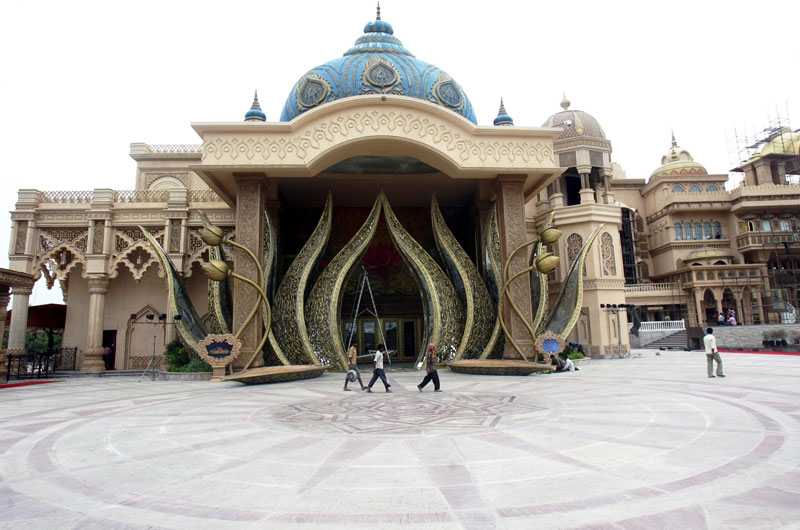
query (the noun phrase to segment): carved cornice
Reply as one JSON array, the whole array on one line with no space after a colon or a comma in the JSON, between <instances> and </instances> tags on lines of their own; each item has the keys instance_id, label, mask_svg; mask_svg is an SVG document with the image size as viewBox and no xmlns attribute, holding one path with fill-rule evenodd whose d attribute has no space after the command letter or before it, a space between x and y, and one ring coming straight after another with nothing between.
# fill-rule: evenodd
<instances>
[{"instance_id":1,"label":"carved cornice","mask_svg":"<svg viewBox=\"0 0 800 530\"><path fill-rule=\"evenodd\" d=\"M35 279L33 275L7 269L0 269L0 285L5 286L17 287L21 288L28 287L32 288L35 282Z\"/></svg>"},{"instance_id":2,"label":"carved cornice","mask_svg":"<svg viewBox=\"0 0 800 530\"><path fill-rule=\"evenodd\" d=\"M398 140L394 149L419 151L429 161L445 167L455 178L466 172L477 172L487 176L508 169L556 168L552 141L561 131L548 128L499 127L477 127L456 114L436 105L413 98L398 96L364 96L357 98L344 98L316 108L287 123L192 124L203 139L203 166L239 167L246 166L281 167L299 174L314 175L328 155L358 140L374 138L386 147L388 138Z\"/></svg>"}]
</instances>

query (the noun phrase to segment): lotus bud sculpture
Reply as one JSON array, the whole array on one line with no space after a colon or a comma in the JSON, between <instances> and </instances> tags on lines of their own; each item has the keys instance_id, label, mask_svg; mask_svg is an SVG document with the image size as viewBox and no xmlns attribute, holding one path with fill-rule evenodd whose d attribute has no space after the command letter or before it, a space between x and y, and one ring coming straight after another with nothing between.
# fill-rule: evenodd
<instances>
[{"instance_id":1,"label":"lotus bud sculpture","mask_svg":"<svg viewBox=\"0 0 800 530\"><path fill-rule=\"evenodd\" d=\"M549 252L544 252L536 258L535 263L536 270L541 273L546 274L550 272L557 267L560 259L558 256L556 256Z\"/></svg>"},{"instance_id":2,"label":"lotus bud sculpture","mask_svg":"<svg viewBox=\"0 0 800 530\"><path fill-rule=\"evenodd\" d=\"M545 245L550 245L558 241L562 235L561 231L555 228L549 227L543 231L540 235L540 242Z\"/></svg>"},{"instance_id":3,"label":"lotus bud sculpture","mask_svg":"<svg viewBox=\"0 0 800 530\"><path fill-rule=\"evenodd\" d=\"M218 260L212 260L207 263L202 265L202 268L207 277L212 280L219 282L224 280L232 274L226 262Z\"/></svg>"},{"instance_id":4,"label":"lotus bud sculpture","mask_svg":"<svg viewBox=\"0 0 800 530\"><path fill-rule=\"evenodd\" d=\"M208 245L214 247L219 246L223 242L224 238L224 231L220 227L213 225L208 225L203 228L198 232L202 240Z\"/></svg>"}]
</instances>

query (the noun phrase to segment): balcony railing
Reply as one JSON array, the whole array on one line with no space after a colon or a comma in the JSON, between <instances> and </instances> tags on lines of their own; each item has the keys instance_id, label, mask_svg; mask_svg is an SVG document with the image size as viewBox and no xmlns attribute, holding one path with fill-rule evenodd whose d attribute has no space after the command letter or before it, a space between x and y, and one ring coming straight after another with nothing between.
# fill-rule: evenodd
<instances>
[{"instance_id":1,"label":"balcony railing","mask_svg":"<svg viewBox=\"0 0 800 530\"><path fill-rule=\"evenodd\" d=\"M66 191L45 191L39 192L38 202L43 203L76 204L91 203L93 198L93 190L68 190Z\"/></svg>"},{"instance_id":2,"label":"balcony railing","mask_svg":"<svg viewBox=\"0 0 800 530\"><path fill-rule=\"evenodd\" d=\"M114 191L114 201L118 203L134 203L157 202L168 202L170 194L170 189L163 189L161 190L120 190Z\"/></svg>"},{"instance_id":3,"label":"balcony railing","mask_svg":"<svg viewBox=\"0 0 800 530\"><path fill-rule=\"evenodd\" d=\"M147 152L154 153L180 154L187 153L202 153L202 144L145 144L146 146Z\"/></svg>"},{"instance_id":4,"label":"balcony railing","mask_svg":"<svg viewBox=\"0 0 800 530\"><path fill-rule=\"evenodd\" d=\"M665 282L661 283L646 283L625 285L625 291L630 293L641 292L668 291L680 290L680 284L673 282Z\"/></svg>"},{"instance_id":5,"label":"balcony railing","mask_svg":"<svg viewBox=\"0 0 800 530\"><path fill-rule=\"evenodd\" d=\"M189 190L188 194L188 198L189 202L222 202L222 200L217 193L213 190L209 189L203 190Z\"/></svg>"},{"instance_id":6,"label":"balcony railing","mask_svg":"<svg viewBox=\"0 0 800 530\"><path fill-rule=\"evenodd\" d=\"M737 247L741 250L750 247L754 247L777 246L785 242L795 243L800 242L797 238L797 234L791 231L774 231L770 232L749 232L738 235L736 239L737 243Z\"/></svg>"}]
</instances>

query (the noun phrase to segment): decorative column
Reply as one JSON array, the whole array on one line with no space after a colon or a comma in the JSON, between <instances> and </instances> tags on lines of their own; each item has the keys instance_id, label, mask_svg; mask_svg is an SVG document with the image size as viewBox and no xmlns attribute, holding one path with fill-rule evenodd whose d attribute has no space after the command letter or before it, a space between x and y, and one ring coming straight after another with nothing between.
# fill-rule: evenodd
<instances>
[{"instance_id":1,"label":"decorative column","mask_svg":"<svg viewBox=\"0 0 800 530\"><path fill-rule=\"evenodd\" d=\"M102 339L104 323L104 315L105 295L107 294L110 282L109 278L105 277L97 277L88 279L88 286L90 295L89 302L89 319L87 341L87 348L79 370L88 373L100 373L105 371L105 365L102 358L103 352Z\"/></svg>"},{"instance_id":2,"label":"decorative column","mask_svg":"<svg viewBox=\"0 0 800 530\"><path fill-rule=\"evenodd\" d=\"M267 181L263 174L235 174L237 186L236 241L247 247L257 256L261 256L263 249L263 218L266 202ZM254 305L259 299L257 292L250 286L240 281L234 281L234 308L233 321L234 329L238 330ZM241 369L250 357L261 339L262 327L261 318L255 318L245 329L239 338L242 343L241 354L233 361L234 368ZM241 275L257 283L257 268L247 253L237 249L236 260L236 272ZM250 367L264 366L263 356L257 355Z\"/></svg>"},{"instance_id":3,"label":"decorative column","mask_svg":"<svg viewBox=\"0 0 800 530\"><path fill-rule=\"evenodd\" d=\"M32 292L32 285L28 286L18 286L16 285L12 287L13 300L12 303L12 318L9 330L8 346L9 354L15 349L16 351L12 353L24 353L25 343L25 334L27 326L29 297Z\"/></svg>"},{"instance_id":4,"label":"decorative column","mask_svg":"<svg viewBox=\"0 0 800 530\"><path fill-rule=\"evenodd\" d=\"M704 326L705 310L704 304L703 291L699 291L695 290L694 294L696 313L696 325L702 327Z\"/></svg>"},{"instance_id":5,"label":"decorative column","mask_svg":"<svg viewBox=\"0 0 800 530\"><path fill-rule=\"evenodd\" d=\"M501 246L501 255L504 264L508 255L527 240L523 187L525 175L498 175L495 188ZM534 351L533 343L525 325L511 308L510 303L506 300L503 308L505 321L510 333L528 358L532 360ZM526 281L518 279L507 289L508 297L513 300L526 320L530 322L533 318L531 304L530 286ZM527 267L529 251L520 251L511 262L508 271L509 277ZM518 359L519 355L507 340L503 355L507 359Z\"/></svg>"},{"instance_id":6,"label":"decorative column","mask_svg":"<svg viewBox=\"0 0 800 530\"><path fill-rule=\"evenodd\" d=\"M9 290L9 286L0 286L0 342L5 331L5 323L7 316L7 307L10 299ZM7 350L2 349L2 344L0 344L0 384L6 379L7 373Z\"/></svg>"},{"instance_id":7,"label":"decorative column","mask_svg":"<svg viewBox=\"0 0 800 530\"><path fill-rule=\"evenodd\" d=\"M615 204L615 197L613 193L610 188L611 175L610 175L604 171L602 174L602 179L604 191L603 192L603 203L608 204Z\"/></svg>"},{"instance_id":8,"label":"decorative column","mask_svg":"<svg viewBox=\"0 0 800 530\"><path fill-rule=\"evenodd\" d=\"M595 203L595 196L594 191L591 187L590 182L590 173L580 173L581 184L580 197L580 204L590 204Z\"/></svg>"}]
</instances>

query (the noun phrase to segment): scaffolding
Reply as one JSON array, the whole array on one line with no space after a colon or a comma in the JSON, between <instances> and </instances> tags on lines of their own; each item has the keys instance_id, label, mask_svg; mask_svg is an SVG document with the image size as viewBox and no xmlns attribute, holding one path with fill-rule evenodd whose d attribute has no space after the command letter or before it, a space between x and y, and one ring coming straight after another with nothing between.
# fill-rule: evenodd
<instances>
[{"instance_id":1,"label":"scaffolding","mask_svg":"<svg viewBox=\"0 0 800 530\"><path fill-rule=\"evenodd\" d=\"M759 153L769 143L773 141L776 147L780 147L782 153L792 153L797 154L800 147L795 140L794 136L800 129L792 129L789 117L788 103L783 116L777 106L774 115L767 114L766 124L760 128L753 126L736 127L728 133L727 142L730 167L736 168L747 162L754 154ZM787 169L785 184L795 184L800 183L800 167L790 165Z\"/></svg>"}]
</instances>

